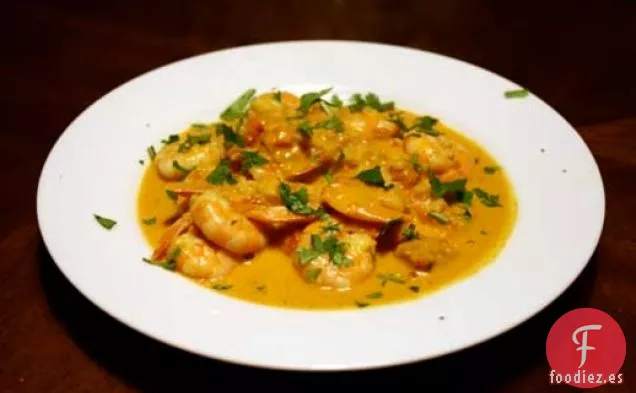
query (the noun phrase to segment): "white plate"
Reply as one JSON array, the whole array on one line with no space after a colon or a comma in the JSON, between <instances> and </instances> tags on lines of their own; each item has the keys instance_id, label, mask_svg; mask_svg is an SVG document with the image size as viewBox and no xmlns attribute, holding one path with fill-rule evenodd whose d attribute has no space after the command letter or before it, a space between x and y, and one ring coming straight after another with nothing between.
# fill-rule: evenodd
<instances>
[{"instance_id":1,"label":"white plate","mask_svg":"<svg viewBox=\"0 0 636 393\"><path fill-rule=\"evenodd\" d=\"M604 219L604 192L601 177L591 153L573 128L555 111L535 96L513 100L502 97L505 90L518 88L517 84L479 68L447 57L411 49L368 43L319 41L264 44L206 54L161 67L115 89L85 110L60 137L45 163L38 188L37 205L39 223L47 248L65 276L92 302L123 323L158 340L198 354L237 363L284 369L329 370L359 369L400 364L436 357L487 340L525 321L558 297L582 271L598 242ZM194 285L178 276L144 263L140 259L151 254L136 221L136 195L143 170L137 160L145 158L146 147L196 121L215 121L223 108L246 89L292 88L299 91L332 85L336 91L376 92L381 98L418 112L432 114L481 143L504 166L513 183L520 204L516 226L507 245L492 265L475 275L433 295L397 305L348 311L309 311L283 310L239 301ZM110 232L95 224L94 213L114 218L119 224Z\"/></svg>"}]
</instances>

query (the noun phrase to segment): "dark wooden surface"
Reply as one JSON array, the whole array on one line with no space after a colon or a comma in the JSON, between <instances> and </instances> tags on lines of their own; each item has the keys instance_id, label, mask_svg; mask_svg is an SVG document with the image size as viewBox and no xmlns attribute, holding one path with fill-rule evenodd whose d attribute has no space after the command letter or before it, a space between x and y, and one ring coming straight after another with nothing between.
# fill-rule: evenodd
<instances>
[{"instance_id":1,"label":"dark wooden surface","mask_svg":"<svg viewBox=\"0 0 636 393\"><path fill-rule=\"evenodd\" d=\"M422 391L559 392L575 389L549 384L544 340L552 323L567 310L583 306L600 308L613 316L624 329L628 344L624 384L597 388L597 392L636 392L636 177L636 2L624 0L571 0L527 2L474 0L456 1L253 1L41 1L10 0L2 3L0 30L3 42L0 66L2 129L0 147L0 171L5 188L0 195L0 392L118 392L151 391L167 392L214 391L225 384L260 390L266 387L289 390L377 387L400 388L412 382ZM104 93L140 73L181 58L221 48L267 41L328 38L377 41L431 50L472 62L501 74L531 89L564 115L575 126L595 154L604 177L607 199L606 225L598 249L585 272L562 297L529 322L490 342L437 360L397 368L346 374L287 373L245 368L195 357L155 342L112 320L80 295L60 274L41 241L35 214L35 190L41 166L54 141L78 113ZM245 381L255 381L259 387L248 387Z\"/></svg>"}]
</instances>

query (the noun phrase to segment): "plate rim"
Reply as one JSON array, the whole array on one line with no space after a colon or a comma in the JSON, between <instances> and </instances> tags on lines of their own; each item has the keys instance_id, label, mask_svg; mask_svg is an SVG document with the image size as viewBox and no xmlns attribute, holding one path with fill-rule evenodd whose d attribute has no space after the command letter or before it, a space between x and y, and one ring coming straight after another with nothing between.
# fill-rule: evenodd
<instances>
[{"instance_id":1,"label":"plate rim","mask_svg":"<svg viewBox=\"0 0 636 393\"><path fill-rule=\"evenodd\" d=\"M140 79L154 73L160 73L164 70L192 60L222 53L227 53L271 46L304 45L346 45L374 47L381 49L396 49L409 51L416 56L424 54L460 64L463 66L509 82L518 86L514 81L478 65L464 60L428 50L379 42L354 40L282 40L256 43L213 50L178 59L148 70L118 84L93 101L77 114L65 127L50 148L41 169L36 192L36 205L38 228L47 251L58 269L66 279L84 298L118 322L151 339L167 345L204 358L222 361L238 365L276 370L323 372L365 370L393 367L420 362L449 355L471 348L500 336L518 327L534 317L555 301L577 280L588 265L598 246L605 228L606 212L606 200L604 180L596 159L589 146L571 123L559 112L540 97L535 95L535 99L552 111L552 115L557 117L568 127L569 131L586 151L594 168L600 184L599 195L600 209L599 224L595 229L594 241L584 246L586 259L568 281L562 283L560 290L552 294L547 300L530 312L524 312L522 317L502 325L499 329L491 329L489 334L460 347L454 347L429 355L387 362L366 363L353 365L321 365L315 368L299 367L292 364L275 364L244 358L235 358L218 353L212 355L188 346L164 336L158 335L139 327L127 320L115 310L106 307L91 295L80 282L76 282L71 274L58 261L43 224L42 213L46 203L42 195L42 188L48 179L46 175L55 152L63 142L68 130L81 118L108 97Z\"/></svg>"}]
</instances>

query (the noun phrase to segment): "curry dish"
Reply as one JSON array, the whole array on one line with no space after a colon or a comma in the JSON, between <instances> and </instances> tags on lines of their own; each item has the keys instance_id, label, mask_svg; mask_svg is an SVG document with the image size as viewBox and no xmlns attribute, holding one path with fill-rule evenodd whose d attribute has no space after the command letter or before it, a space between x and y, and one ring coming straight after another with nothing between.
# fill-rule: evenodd
<instances>
[{"instance_id":1,"label":"curry dish","mask_svg":"<svg viewBox=\"0 0 636 393\"><path fill-rule=\"evenodd\" d=\"M509 237L517 213L513 190L503 169L482 147L446 126L434 116L411 113L370 93L352 95L345 102L329 89L297 95L275 90L258 94L251 88L233 101L213 123L197 123L162 140L162 148L148 147L149 162L139 191L138 210L140 225L154 252L144 261L173 271L215 291L248 301L275 306L310 309L328 309L373 306L416 298L475 273L494 258Z\"/></svg>"}]
</instances>

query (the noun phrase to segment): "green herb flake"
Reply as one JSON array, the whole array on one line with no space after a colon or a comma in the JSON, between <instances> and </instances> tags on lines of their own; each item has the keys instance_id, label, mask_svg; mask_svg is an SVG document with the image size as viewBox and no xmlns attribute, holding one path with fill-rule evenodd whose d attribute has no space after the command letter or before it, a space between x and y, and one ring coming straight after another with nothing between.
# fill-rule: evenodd
<instances>
[{"instance_id":1,"label":"green herb flake","mask_svg":"<svg viewBox=\"0 0 636 393\"><path fill-rule=\"evenodd\" d=\"M377 292L373 292L366 295L367 298L372 299L378 299L383 297L383 293L379 291L375 291Z\"/></svg>"},{"instance_id":2,"label":"green herb flake","mask_svg":"<svg viewBox=\"0 0 636 393\"><path fill-rule=\"evenodd\" d=\"M266 290L266 285L260 285L256 287L256 290L260 292L265 292Z\"/></svg>"},{"instance_id":3,"label":"green herb flake","mask_svg":"<svg viewBox=\"0 0 636 393\"><path fill-rule=\"evenodd\" d=\"M480 230L480 234L484 236L488 235L488 232L484 230Z\"/></svg>"},{"instance_id":4,"label":"green herb flake","mask_svg":"<svg viewBox=\"0 0 636 393\"><path fill-rule=\"evenodd\" d=\"M171 134L173 135L169 135L169 136L167 139L161 140L162 143L167 145L170 144L178 142L180 140L179 135L175 134Z\"/></svg>"},{"instance_id":5,"label":"green herb flake","mask_svg":"<svg viewBox=\"0 0 636 393\"><path fill-rule=\"evenodd\" d=\"M242 172L248 172L252 168L256 166L261 166L269 163L269 160L268 160L262 156L257 152L247 151L242 151L240 154L242 158L242 162L241 169Z\"/></svg>"},{"instance_id":6,"label":"green herb flake","mask_svg":"<svg viewBox=\"0 0 636 393\"><path fill-rule=\"evenodd\" d=\"M195 144L204 144L209 142L211 138L211 133L207 132L205 132L198 135L188 135L187 138L187 143L194 145Z\"/></svg>"},{"instance_id":7,"label":"green herb flake","mask_svg":"<svg viewBox=\"0 0 636 393\"><path fill-rule=\"evenodd\" d=\"M305 138L310 139L312 136L313 132L313 128L308 122L304 121L303 121L298 125L297 129L300 134Z\"/></svg>"},{"instance_id":8,"label":"green herb flake","mask_svg":"<svg viewBox=\"0 0 636 393\"><path fill-rule=\"evenodd\" d=\"M279 186L279 195L284 204L287 208L289 210L296 214L303 215L310 215L317 212L308 205L308 193L306 187L302 187L297 192L293 192L288 184L281 182Z\"/></svg>"},{"instance_id":9,"label":"green herb flake","mask_svg":"<svg viewBox=\"0 0 636 393\"><path fill-rule=\"evenodd\" d=\"M202 123L194 123L189 127L199 129L203 129L207 128L207 125Z\"/></svg>"},{"instance_id":10,"label":"green herb flake","mask_svg":"<svg viewBox=\"0 0 636 393\"><path fill-rule=\"evenodd\" d=\"M463 190L458 193L459 197L458 200L462 203L468 206L472 205L472 201L474 193L471 191L467 190Z\"/></svg>"},{"instance_id":11,"label":"green herb flake","mask_svg":"<svg viewBox=\"0 0 636 393\"><path fill-rule=\"evenodd\" d=\"M342 133L344 130L344 125L342 121L339 117L335 116L331 116L328 120L318 123L313 127L316 128L334 129L337 133Z\"/></svg>"},{"instance_id":12,"label":"green herb flake","mask_svg":"<svg viewBox=\"0 0 636 393\"><path fill-rule=\"evenodd\" d=\"M413 168L418 174L422 174L425 170L423 166L420 164L418 155L416 154L412 154L409 158L409 162Z\"/></svg>"},{"instance_id":13,"label":"green herb flake","mask_svg":"<svg viewBox=\"0 0 636 393\"><path fill-rule=\"evenodd\" d=\"M318 257L322 252L317 250L308 248L303 248L305 249L301 249L296 252L296 256L298 259L298 261L301 266L305 266L306 265Z\"/></svg>"},{"instance_id":14,"label":"green herb flake","mask_svg":"<svg viewBox=\"0 0 636 393\"><path fill-rule=\"evenodd\" d=\"M156 155L156 151L154 147L155 146L149 146L146 150L151 161L155 159Z\"/></svg>"},{"instance_id":15,"label":"green herb flake","mask_svg":"<svg viewBox=\"0 0 636 393\"><path fill-rule=\"evenodd\" d=\"M157 222L156 217L150 217L152 218L144 219L142 220L143 224L148 225L153 225Z\"/></svg>"},{"instance_id":16,"label":"green herb flake","mask_svg":"<svg viewBox=\"0 0 636 393\"><path fill-rule=\"evenodd\" d=\"M497 172L500 168L497 166L485 166L483 169L484 173L489 174L493 174Z\"/></svg>"},{"instance_id":17,"label":"green herb flake","mask_svg":"<svg viewBox=\"0 0 636 393\"><path fill-rule=\"evenodd\" d=\"M338 108L342 107L343 103L339 96L334 94L332 97L332 101L330 103L331 106Z\"/></svg>"},{"instance_id":18,"label":"green herb flake","mask_svg":"<svg viewBox=\"0 0 636 393\"><path fill-rule=\"evenodd\" d=\"M387 185L384 179L381 171L379 165L367 170L363 170L354 177L360 180L369 185L383 188L387 190L393 188L395 185Z\"/></svg>"},{"instance_id":19,"label":"green herb flake","mask_svg":"<svg viewBox=\"0 0 636 393\"><path fill-rule=\"evenodd\" d=\"M406 281L401 273L389 273L387 274L379 274L378 277L381 281L381 285L384 287L388 282L392 282L398 284L404 284L407 282Z\"/></svg>"},{"instance_id":20,"label":"green herb flake","mask_svg":"<svg viewBox=\"0 0 636 393\"><path fill-rule=\"evenodd\" d=\"M419 293L420 289L420 287L416 285L412 285L414 286L409 286L409 290L410 290L415 293Z\"/></svg>"},{"instance_id":21,"label":"green herb flake","mask_svg":"<svg viewBox=\"0 0 636 393\"><path fill-rule=\"evenodd\" d=\"M309 280L313 282L316 281L320 274L321 274L322 270L321 268L312 268L305 271L305 277Z\"/></svg>"},{"instance_id":22,"label":"green herb flake","mask_svg":"<svg viewBox=\"0 0 636 393\"><path fill-rule=\"evenodd\" d=\"M429 211L428 216L434 219L438 222L442 224L448 224L450 221L450 219L442 213L440 212L430 212Z\"/></svg>"},{"instance_id":23,"label":"green herb flake","mask_svg":"<svg viewBox=\"0 0 636 393\"><path fill-rule=\"evenodd\" d=\"M374 109L379 112L383 112L394 109L394 102L388 102L382 103L377 95L373 93L368 93L365 98L366 105Z\"/></svg>"},{"instance_id":24,"label":"green herb flake","mask_svg":"<svg viewBox=\"0 0 636 393\"><path fill-rule=\"evenodd\" d=\"M168 197L174 201L176 201L179 194L171 190L166 190L166 193Z\"/></svg>"},{"instance_id":25,"label":"green herb flake","mask_svg":"<svg viewBox=\"0 0 636 393\"><path fill-rule=\"evenodd\" d=\"M412 128L419 132L421 132L431 136L439 136L441 133L434 128L437 123L438 123L438 119L430 116L424 116L416 119L414 124Z\"/></svg>"},{"instance_id":26,"label":"green herb flake","mask_svg":"<svg viewBox=\"0 0 636 393\"><path fill-rule=\"evenodd\" d=\"M212 287L212 289L220 291L222 291L230 289L234 286L233 285L224 283L217 283L219 284L214 284Z\"/></svg>"},{"instance_id":27,"label":"green herb flake","mask_svg":"<svg viewBox=\"0 0 636 393\"><path fill-rule=\"evenodd\" d=\"M509 90L504 92L504 96L509 99L524 98L528 96L530 92L526 89L516 89L514 90Z\"/></svg>"},{"instance_id":28,"label":"green herb flake","mask_svg":"<svg viewBox=\"0 0 636 393\"><path fill-rule=\"evenodd\" d=\"M281 103L282 103L281 91L277 91L273 93L273 97L274 101L275 101L280 104Z\"/></svg>"},{"instance_id":29,"label":"green herb flake","mask_svg":"<svg viewBox=\"0 0 636 393\"><path fill-rule=\"evenodd\" d=\"M179 171L185 174L191 173L190 172L194 169L188 169L180 165L177 160L173 160L173 167Z\"/></svg>"},{"instance_id":30,"label":"green herb flake","mask_svg":"<svg viewBox=\"0 0 636 393\"><path fill-rule=\"evenodd\" d=\"M327 88L316 92L312 92L303 94L300 98L300 102L298 110L299 111L304 114L306 114L312 105L322 100L320 99L332 90L332 88Z\"/></svg>"},{"instance_id":31,"label":"green herb flake","mask_svg":"<svg viewBox=\"0 0 636 393\"><path fill-rule=\"evenodd\" d=\"M416 230L416 228L414 224L409 224L402 232L402 236L405 241L416 240L414 239L419 239L420 235L419 234Z\"/></svg>"},{"instance_id":32,"label":"green herb flake","mask_svg":"<svg viewBox=\"0 0 636 393\"><path fill-rule=\"evenodd\" d=\"M431 185L431 189L434 196L438 198L444 196L449 193L464 192L467 181L466 179L459 179L449 182L442 182L433 172L429 172L429 181Z\"/></svg>"},{"instance_id":33,"label":"green herb flake","mask_svg":"<svg viewBox=\"0 0 636 393\"><path fill-rule=\"evenodd\" d=\"M357 112L362 111L362 110L366 104L365 101L360 94L357 93L352 95L350 99L351 103L347 106L351 112Z\"/></svg>"},{"instance_id":34,"label":"green herb flake","mask_svg":"<svg viewBox=\"0 0 636 393\"><path fill-rule=\"evenodd\" d=\"M340 231L340 225L336 223L331 223L322 227L322 233L328 234L331 233L336 233Z\"/></svg>"},{"instance_id":35,"label":"green herb flake","mask_svg":"<svg viewBox=\"0 0 636 393\"><path fill-rule=\"evenodd\" d=\"M179 255L180 255L181 251L180 247L176 247L170 252L166 258L161 264L160 266L168 270L172 271L176 270L176 260Z\"/></svg>"},{"instance_id":36,"label":"green herb flake","mask_svg":"<svg viewBox=\"0 0 636 393\"><path fill-rule=\"evenodd\" d=\"M216 128L216 135L222 135L224 139L224 143L226 150L233 146L244 147L244 142L243 138L230 127L225 124L219 124Z\"/></svg>"},{"instance_id":37,"label":"green herb flake","mask_svg":"<svg viewBox=\"0 0 636 393\"><path fill-rule=\"evenodd\" d=\"M142 159L138 160L138 162L140 165L144 165L144 160L140 160Z\"/></svg>"},{"instance_id":38,"label":"green herb flake","mask_svg":"<svg viewBox=\"0 0 636 393\"><path fill-rule=\"evenodd\" d=\"M360 308L364 308L369 306L371 304L367 302L357 301L355 301L356 306Z\"/></svg>"},{"instance_id":39,"label":"green herb flake","mask_svg":"<svg viewBox=\"0 0 636 393\"><path fill-rule=\"evenodd\" d=\"M323 173L323 176L329 185L330 184L333 182L333 173L331 171L327 171Z\"/></svg>"},{"instance_id":40,"label":"green herb flake","mask_svg":"<svg viewBox=\"0 0 636 393\"><path fill-rule=\"evenodd\" d=\"M475 188L473 191L476 196L478 197L482 204L488 207L498 207L502 206L499 200L499 196L494 194L490 194L480 188Z\"/></svg>"},{"instance_id":41,"label":"green herb flake","mask_svg":"<svg viewBox=\"0 0 636 393\"><path fill-rule=\"evenodd\" d=\"M114 220L97 214L93 214L94 217L101 226L108 230L110 230L118 223Z\"/></svg>"},{"instance_id":42,"label":"green herb flake","mask_svg":"<svg viewBox=\"0 0 636 393\"><path fill-rule=\"evenodd\" d=\"M237 183L237 181L232 175L231 169L230 167L231 163L229 158L223 158L219 163L215 169L210 173L206 179L208 183L216 185L220 185L225 184L232 185Z\"/></svg>"},{"instance_id":43,"label":"green herb flake","mask_svg":"<svg viewBox=\"0 0 636 393\"><path fill-rule=\"evenodd\" d=\"M222 119L228 121L243 117L247 110L250 101L256 92L256 89L248 89L243 93L222 112L220 116Z\"/></svg>"}]
</instances>

